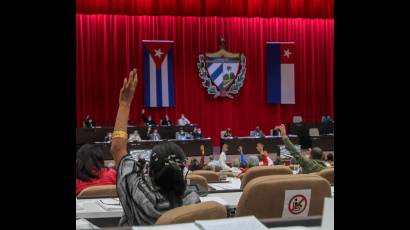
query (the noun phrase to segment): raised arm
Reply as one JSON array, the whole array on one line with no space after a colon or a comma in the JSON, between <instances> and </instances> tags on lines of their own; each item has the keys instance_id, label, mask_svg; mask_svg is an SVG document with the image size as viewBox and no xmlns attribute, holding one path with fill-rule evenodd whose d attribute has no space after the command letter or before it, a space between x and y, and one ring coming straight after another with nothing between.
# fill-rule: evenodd
<instances>
[{"instance_id":1,"label":"raised arm","mask_svg":"<svg viewBox=\"0 0 410 230\"><path fill-rule=\"evenodd\" d=\"M284 143L284 144L286 148L291 154L292 156L296 157L296 155L300 155L300 153L289 139L286 132L286 128L284 124L279 125L281 126L274 127L280 130L280 134Z\"/></svg>"},{"instance_id":2,"label":"raised arm","mask_svg":"<svg viewBox=\"0 0 410 230\"><path fill-rule=\"evenodd\" d=\"M119 165L120 161L127 153L127 143L128 137L127 130L130 107L134 95L138 80L137 74L137 70L135 68L129 73L129 77L124 79L123 85L120 91L119 102L119 106L115 123L114 130L112 137L111 150L114 160L117 166Z\"/></svg>"},{"instance_id":3,"label":"raised arm","mask_svg":"<svg viewBox=\"0 0 410 230\"><path fill-rule=\"evenodd\" d=\"M279 125L281 126L275 127L278 128L280 130L280 134L286 148L296 160L298 164L300 164L302 168L312 163L309 159L307 159L300 154L302 153L298 151L292 142L291 142L286 133L286 128L284 124Z\"/></svg>"}]
</instances>

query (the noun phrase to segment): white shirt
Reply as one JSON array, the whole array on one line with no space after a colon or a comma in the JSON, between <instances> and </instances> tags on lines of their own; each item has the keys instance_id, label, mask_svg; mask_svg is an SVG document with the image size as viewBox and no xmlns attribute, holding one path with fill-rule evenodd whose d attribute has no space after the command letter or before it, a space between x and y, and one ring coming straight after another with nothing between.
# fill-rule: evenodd
<instances>
[{"instance_id":1,"label":"white shirt","mask_svg":"<svg viewBox=\"0 0 410 230\"><path fill-rule=\"evenodd\" d=\"M225 152L221 152L221 153L219 157L219 162L222 169L223 170L228 170L232 169L226 164L226 156Z\"/></svg>"},{"instance_id":2,"label":"white shirt","mask_svg":"<svg viewBox=\"0 0 410 230\"><path fill-rule=\"evenodd\" d=\"M130 142L137 141L141 141L141 136L140 138L139 134L134 135L136 134L130 134L128 142L129 140Z\"/></svg>"},{"instance_id":3,"label":"white shirt","mask_svg":"<svg viewBox=\"0 0 410 230\"><path fill-rule=\"evenodd\" d=\"M188 125L186 124L190 124L190 121L186 118L185 117L183 118L178 119L178 125L183 126Z\"/></svg>"}]
</instances>

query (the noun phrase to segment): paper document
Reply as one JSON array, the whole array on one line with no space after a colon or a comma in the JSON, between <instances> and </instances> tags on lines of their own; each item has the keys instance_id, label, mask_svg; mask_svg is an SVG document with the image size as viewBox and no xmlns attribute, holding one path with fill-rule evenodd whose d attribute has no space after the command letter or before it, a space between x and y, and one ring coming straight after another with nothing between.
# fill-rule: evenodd
<instances>
[{"instance_id":1,"label":"paper document","mask_svg":"<svg viewBox=\"0 0 410 230\"><path fill-rule=\"evenodd\" d=\"M77 219L76 222L76 229L100 229L100 228L94 225L85 219Z\"/></svg>"},{"instance_id":2,"label":"paper document","mask_svg":"<svg viewBox=\"0 0 410 230\"><path fill-rule=\"evenodd\" d=\"M111 211L122 210L122 207L118 198L109 198L105 199L100 199L95 202L104 209L108 211Z\"/></svg>"},{"instance_id":3,"label":"paper document","mask_svg":"<svg viewBox=\"0 0 410 230\"><path fill-rule=\"evenodd\" d=\"M227 203L223 198L219 197L200 197L201 202L214 201L219 203L224 206L228 205L227 204Z\"/></svg>"},{"instance_id":4,"label":"paper document","mask_svg":"<svg viewBox=\"0 0 410 230\"><path fill-rule=\"evenodd\" d=\"M267 227L263 225L260 221L253 216L248 216L246 217L242 217L228 218L216 220L211 220L195 221L196 224L203 230L225 230L229 229L242 230L265 230L268 228Z\"/></svg>"},{"instance_id":5,"label":"paper document","mask_svg":"<svg viewBox=\"0 0 410 230\"><path fill-rule=\"evenodd\" d=\"M330 198L326 197L324 202L324 206L322 220L322 225L321 229L324 230L333 230L334 228L334 198Z\"/></svg>"},{"instance_id":6,"label":"paper document","mask_svg":"<svg viewBox=\"0 0 410 230\"><path fill-rule=\"evenodd\" d=\"M189 223L185 224L179 224L167 225L149 226L138 226L132 227L132 230L200 230L200 228L194 223Z\"/></svg>"}]
</instances>

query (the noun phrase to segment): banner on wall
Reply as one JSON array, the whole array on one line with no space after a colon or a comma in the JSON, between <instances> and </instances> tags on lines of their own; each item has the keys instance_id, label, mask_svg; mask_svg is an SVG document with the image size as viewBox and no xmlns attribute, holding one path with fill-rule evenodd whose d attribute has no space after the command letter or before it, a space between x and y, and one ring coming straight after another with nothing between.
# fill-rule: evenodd
<instances>
[{"instance_id":1,"label":"banner on wall","mask_svg":"<svg viewBox=\"0 0 410 230\"><path fill-rule=\"evenodd\" d=\"M246 58L244 54L230 52L225 50L225 41L223 37L219 37L219 51L212 53L200 54L197 66L199 70L199 77L203 80L202 85L207 89L207 93L214 96L214 98L219 97L227 97L232 99L234 94L238 94L240 89L244 84L246 69Z\"/></svg>"},{"instance_id":2,"label":"banner on wall","mask_svg":"<svg viewBox=\"0 0 410 230\"><path fill-rule=\"evenodd\" d=\"M267 57L266 61L267 69L267 100L268 104L295 104L295 76L294 72L295 54L294 50L295 42L267 42Z\"/></svg>"},{"instance_id":3,"label":"banner on wall","mask_svg":"<svg viewBox=\"0 0 410 230\"><path fill-rule=\"evenodd\" d=\"M175 106L174 91L174 66L173 47L174 41L158 40L143 40L144 81L144 107L171 107Z\"/></svg>"}]
</instances>

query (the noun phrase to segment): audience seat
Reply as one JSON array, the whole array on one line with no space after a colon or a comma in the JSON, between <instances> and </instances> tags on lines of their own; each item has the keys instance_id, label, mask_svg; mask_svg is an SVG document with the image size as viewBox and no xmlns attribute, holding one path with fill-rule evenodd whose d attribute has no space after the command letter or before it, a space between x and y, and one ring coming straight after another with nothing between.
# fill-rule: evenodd
<instances>
[{"instance_id":1,"label":"audience seat","mask_svg":"<svg viewBox=\"0 0 410 230\"><path fill-rule=\"evenodd\" d=\"M221 178L221 176L231 177L235 177L235 176L233 172L225 172L222 171L218 172L218 174Z\"/></svg>"},{"instance_id":2,"label":"audience seat","mask_svg":"<svg viewBox=\"0 0 410 230\"><path fill-rule=\"evenodd\" d=\"M309 131L309 136L312 137L318 137L320 136L319 129L317 128L310 128Z\"/></svg>"},{"instance_id":3,"label":"audience seat","mask_svg":"<svg viewBox=\"0 0 410 230\"><path fill-rule=\"evenodd\" d=\"M308 216L322 215L324 202L324 197L331 197L331 190L329 182L320 176L307 174L301 174L297 175L281 175L265 176L253 179L244 189L237 206L236 216L244 216L253 215L257 218L282 218L286 190L292 190L311 189L311 195Z\"/></svg>"},{"instance_id":4,"label":"audience seat","mask_svg":"<svg viewBox=\"0 0 410 230\"><path fill-rule=\"evenodd\" d=\"M194 170L191 175L198 175L202 176L207 179L207 182L218 182L220 181L220 177L219 176L216 172L207 170Z\"/></svg>"},{"instance_id":5,"label":"audience seat","mask_svg":"<svg viewBox=\"0 0 410 230\"><path fill-rule=\"evenodd\" d=\"M80 192L77 197L80 198L91 198L110 197L117 197L116 185L102 185L98 186L92 186L85 189Z\"/></svg>"},{"instance_id":6,"label":"audience seat","mask_svg":"<svg viewBox=\"0 0 410 230\"><path fill-rule=\"evenodd\" d=\"M241 180L241 189L245 188L245 187L249 182L255 178L263 176L274 175L294 174L293 173L293 172L289 167L281 165L277 165L273 166L259 166L250 168L243 176Z\"/></svg>"},{"instance_id":7,"label":"audience seat","mask_svg":"<svg viewBox=\"0 0 410 230\"><path fill-rule=\"evenodd\" d=\"M194 204L189 205L180 207L170 210L165 213L156 221L156 225L176 224L183 223L189 223L198 220L223 219L227 217L227 211L225 207L219 203L214 201L209 201L211 202L206 202Z\"/></svg>"},{"instance_id":8,"label":"audience seat","mask_svg":"<svg viewBox=\"0 0 410 230\"><path fill-rule=\"evenodd\" d=\"M196 184L205 187L203 188L208 188L208 183L206 178L200 175L188 174L187 176L187 180L189 180L189 184L194 185Z\"/></svg>"},{"instance_id":9,"label":"audience seat","mask_svg":"<svg viewBox=\"0 0 410 230\"><path fill-rule=\"evenodd\" d=\"M317 173L317 175L318 175L324 178L332 185L334 185L334 168L327 168L325 169L324 169Z\"/></svg>"},{"instance_id":10,"label":"audience seat","mask_svg":"<svg viewBox=\"0 0 410 230\"><path fill-rule=\"evenodd\" d=\"M304 120L302 120L302 116L293 116L293 123L300 123Z\"/></svg>"}]
</instances>

